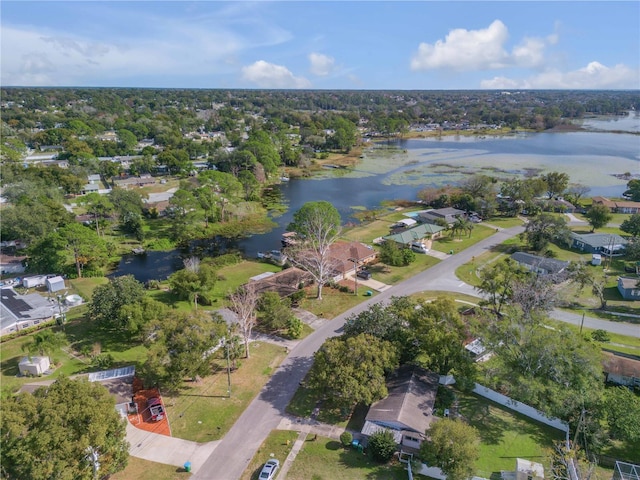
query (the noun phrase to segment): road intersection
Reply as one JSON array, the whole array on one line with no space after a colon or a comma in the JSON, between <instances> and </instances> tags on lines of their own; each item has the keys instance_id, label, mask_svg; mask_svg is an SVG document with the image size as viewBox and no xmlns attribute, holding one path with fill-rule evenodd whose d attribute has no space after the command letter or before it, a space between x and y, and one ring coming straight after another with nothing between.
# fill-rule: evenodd
<instances>
[{"instance_id":1,"label":"road intersection","mask_svg":"<svg viewBox=\"0 0 640 480\"><path fill-rule=\"evenodd\" d=\"M459 253L455 253L433 267L401 283L383 291L324 324L295 346L263 389L239 418L227 434L218 444L210 456L194 475L193 479L212 480L232 480L240 477L263 442L272 430L276 429L286 414L285 409L312 365L313 355L328 338L339 335L347 318L365 311L374 303L389 301L392 296L402 296L429 290L448 291L478 296L478 292L471 286L459 280L455 275L455 270L475 257L523 231L523 226L502 230ZM640 337L640 327L628 323L612 322L591 318L584 318L584 326L591 328L602 328L611 332ZM554 310L551 316L559 320L579 325L583 317Z\"/></svg>"}]
</instances>

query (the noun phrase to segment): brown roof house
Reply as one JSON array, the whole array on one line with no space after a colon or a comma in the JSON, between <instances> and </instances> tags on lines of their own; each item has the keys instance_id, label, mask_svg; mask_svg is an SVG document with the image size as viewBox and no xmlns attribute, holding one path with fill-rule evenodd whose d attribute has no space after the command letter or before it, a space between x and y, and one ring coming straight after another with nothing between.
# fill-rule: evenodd
<instances>
[{"instance_id":1,"label":"brown roof house","mask_svg":"<svg viewBox=\"0 0 640 480\"><path fill-rule=\"evenodd\" d=\"M439 375L411 365L403 365L392 374L387 381L388 393L387 397L371 405L361 432L364 436L369 436L381 430L387 430L391 432L399 445L417 449L425 438L425 433L434 419L433 412L439 381Z\"/></svg>"},{"instance_id":2,"label":"brown roof house","mask_svg":"<svg viewBox=\"0 0 640 480\"><path fill-rule=\"evenodd\" d=\"M374 260L377 254L376 250L369 246L359 242L343 242L339 241L331 245L329 249L335 271L335 279L339 280L343 278L348 274L357 270L357 266L361 266Z\"/></svg>"},{"instance_id":3,"label":"brown roof house","mask_svg":"<svg viewBox=\"0 0 640 480\"><path fill-rule=\"evenodd\" d=\"M606 353L602 363L604 372L606 377L606 381L620 385L629 386L634 386L640 388L640 361L635 359L625 357L608 353Z\"/></svg>"}]
</instances>

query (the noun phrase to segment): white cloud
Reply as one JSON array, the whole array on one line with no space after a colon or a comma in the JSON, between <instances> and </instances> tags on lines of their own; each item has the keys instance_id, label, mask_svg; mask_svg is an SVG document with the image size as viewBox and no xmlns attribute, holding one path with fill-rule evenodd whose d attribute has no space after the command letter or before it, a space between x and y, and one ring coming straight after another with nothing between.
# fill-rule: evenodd
<instances>
[{"instance_id":1,"label":"white cloud","mask_svg":"<svg viewBox=\"0 0 640 480\"><path fill-rule=\"evenodd\" d=\"M162 39L128 38L120 36L118 40L103 42L65 32L35 30L27 27L2 26L1 51L2 58L1 79L2 85L24 85L45 86L68 85L109 85L111 79L139 76L155 76L187 74L206 74L229 68L224 59L241 49L241 40L218 33L209 33L203 29L193 28L187 36L181 27L176 26L176 30L165 35Z\"/></svg>"},{"instance_id":2,"label":"white cloud","mask_svg":"<svg viewBox=\"0 0 640 480\"><path fill-rule=\"evenodd\" d=\"M319 53L310 53L308 57L310 62L310 72L315 75L320 76L326 76L330 74L333 70L335 65L335 58Z\"/></svg>"},{"instance_id":3,"label":"white cloud","mask_svg":"<svg viewBox=\"0 0 640 480\"><path fill-rule=\"evenodd\" d=\"M474 30L458 29L451 30L443 40L438 40L433 44L421 43L411 61L411 70L448 69L462 71L499 69L514 66L532 68L538 68L544 64L544 53L547 46L557 43L559 37L557 33L549 35L545 38L529 37L525 38L508 53L506 45L510 33L504 23L499 20L495 20L485 29Z\"/></svg>"},{"instance_id":4,"label":"white cloud","mask_svg":"<svg viewBox=\"0 0 640 480\"><path fill-rule=\"evenodd\" d=\"M263 60L259 60L252 64L242 68L242 78L247 81L253 83L262 88L311 88L311 82L303 77L295 77L292 72L283 66L270 63Z\"/></svg>"},{"instance_id":5,"label":"white cloud","mask_svg":"<svg viewBox=\"0 0 640 480\"><path fill-rule=\"evenodd\" d=\"M503 46L509 36L506 26L499 20L495 20L488 28L477 30L455 29L450 31L444 40L438 40L435 44L421 43L411 62L411 70L421 70L447 68L457 70L468 70L494 68L498 68L504 65L508 55Z\"/></svg>"},{"instance_id":6,"label":"white cloud","mask_svg":"<svg viewBox=\"0 0 640 480\"><path fill-rule=\"evenodd\" d=\"M503 77L496 77L481 82L481 87L488 89L516 89L520 88L527 89L637 89L640 84L640 72L622 64L608 67L594 60L582 68L567 72L563 72L556 70L551 70L520 80Z\"/></svg>"}]
</instances>

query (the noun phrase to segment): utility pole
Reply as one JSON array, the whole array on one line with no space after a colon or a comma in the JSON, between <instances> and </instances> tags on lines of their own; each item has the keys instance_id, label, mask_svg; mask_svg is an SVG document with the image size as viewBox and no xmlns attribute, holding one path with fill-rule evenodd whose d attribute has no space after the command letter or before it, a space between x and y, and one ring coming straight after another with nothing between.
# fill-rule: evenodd
<instances>
[{"instance_id":1,"label":"utility pole","mask_svg":"<svg viewBox=\"0 0 640 480\"><path fill-rule=\"evenodd\" d=\"M357 271L359 260L358 255L358 251L357 247L351 247L350 250L351 255L351 259L354 263L354 276L355 286L354 293L356 297L358 294L358 271Z\"/></svg>"},{"instance_id":2,"label":"utility pole","mask_svg":"<svg viewBox=\"0 0 640 480\"><path fill-rule=\"evenodd\" d=\"M228 397L231 398L231 386L230 365L230 346L228 342L227 338L225 338L225 344L226 354L227 366L228 388Z\"/></svg>"}]
</instances>

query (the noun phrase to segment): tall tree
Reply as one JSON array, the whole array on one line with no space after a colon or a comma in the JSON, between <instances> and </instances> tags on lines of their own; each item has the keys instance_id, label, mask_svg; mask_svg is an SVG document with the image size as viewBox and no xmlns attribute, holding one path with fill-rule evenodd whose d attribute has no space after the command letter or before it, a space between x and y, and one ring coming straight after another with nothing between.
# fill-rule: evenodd
<instances>
[{"instance_id":1,"label":"tall tree","mask_svg":"<svg viewBox=\"0 0 640 480\"><path fill-rule=\"evenodd\" d=\"M541 213L529 221L526 226L523 235L531 248L536 251L541 251L552 241L559 241L565 244L570 234L565 217L548 213Z\"/></svg>"},{"instance_id":2,"label":"tall tree","mask_svg":"<svg viewBox=\"0 0 640 480\"><path fill-rule=\"evenodd\" d=\"M546 183L547 189L547 194L549 199L553 198L553 197L558 195L562 195L567 188L569 182L569 178L568 174L560 172L550 172L542 177Z\"/></svg>"},{"instance_id":3,"label":"tall tree","mask_svg":"<svg viewBox=\"0 0 640 480\"><path fill-rule=\"evenodd\" d=\"M149 355L145 367L151 380L160 381L171 390L177 390L185 379L212 374L211 361L211 355L226 333L226 323L217 315L212 316L209 312L195 311L190 313L176 312L151 324L150 329L154 334L147 336L149 347Z\"/></svg>"},{"instance_id":4,"label":"tall tree","mask_svg":"<svg viewBox=\"0 0 640 480\"><path fill-rule=\"evenodd\" d=\"M209 304L211 300L210 296L217 279L217 273L215 268L210 264L201 261L196 257L191 257L184 260L184 266L185 268L174 273L169 278L169 283L172 289L180 298L189 300L194 302L194 309L197 310L199 298L204 303Z\"/></svg>"},{"instance_id":5,"label":"tall tree","mask_svg":"<svg viewBox=\"0 0 640 480\"><path fill-rule=\"evenodd\" d=\"M632 215L627 219L623 221L620 227L620 230L633 236L634 237L640 237L640 212Z\"/></svg>"},{"instance_id":6,"label":"tall tree","mask_svg":"<svg viewBox=\"0 0 640 480\"><path fill-rule=\"evenodd\" d=\"M640 397L632 391L624 387L616 387L607 390L605 397L605 410L610 432L613 438L620 439L625 441L634 442L640 439Z\"/></svg>"},{"instance_id":7,"label":"tall tree","mask_svg":"<svg viewBox=\"0 0 640 480\"><path fill-rule=\"evenodd\" d=\"M104 218L108 217L115 207L108 198L98 193L90 193L85 196L83 200L87 208L87 212L91 214L95 223L96 233L100 236L100 223Z\"/></svg>"},{"instance_id":8,"label":"tall tree","mask_svg":"<svg viewBox=\"0 0 640 480\"><path fill-rule=\"evenodd\" d=\"M252 331L256 323L256 309L259 297L254 288L250 283L239 287L234 293L229 296L230 304L230 308L237 316L237 324L244 343L245 357L250 358L249 343Z\"/></svg>"},{"instance_id":9,"label":"tall tree","mask_svg":"<svg viewBox=\"0 0 640 480\"><path fill-rule=\"evenodd\" d=\"M479 447L480 439L478 431L473 427L459 420L444 418L433 423L426 433L428 439L421 444L420 451L420 456L430 464L439 467L450 480L465 480L471 477L475 472L475 464L479 457Z\"/></svg>"},{"instance_id":10,"label":"tall tree","mask_svg":"<svg viewBox=\"0 0 640 480\"><path fill-rule=\"evenodd\" d=\"M23 345L23 351L27 352L30 354L36 354L42 356L47 356L51 357L53 353L58 351L68 343L65 334L62 332L55 332L49 329L36 332L31 338L31 341Z\"/></svg>"},{"instance_id":11,"label":"tall tree","mask_svg":"<svg viewBox=\"0 0 640 480\"><path fill-rule=\"evenodd\" d=\"M588 221L592 228L591 231L593 232L597 229L604 227L613 217L608 207L600 204L596 204L591 206L585 215Z\"/></svg>"},{"instance_id":12,"label":"tall tree","mask_svg":"<svg viewBox=\"0 0 640 480\"><path fill-rule=\"evenodd\" d=\"M125 439L125 422L117 412L113 398L106 388L99 383L61 377L50 386L36 390L33 394L23 393L3 399L0 409L0 430L3 441L2 472L8 478L39 480L92 480L113 474L125 468L128 461L128 445Z\"/></svg>"},{"instance_id":13,"label":"tall tree","mask_svg":"<svg viewBox=\"0 0 640 480\"><path fill-rule=\"evenodd\" d=\"M325 283L332 278L336 263L330 254L330 249L337 239L341 229L341 218L339 212L331 203L324 201L306 202L294 215L292 223L288 226L288 230L296 233L296 244L287 247L287 255L292 263L311 274L318 286L317 291L317 299L322 300L322 289Z\"/></svg>"},{"instance_id":14,"label":"tall tree","mask_svg":"<svg viewBox=\"0 0 640 480\"><path fill-rule=\"evenodd\" d=\"M125 331L129 322L128 316L122 310L125 306L139 304L145 296L144 286L131 275L112 278L107 284L98 286L93 292L92 299L89 305L89 315L95 321L100 323L105 326L119 330Z\"/></svg>"},{"instance_id":15,"label":"tall tree","mask_svg":"<svg viewBox=\"0 0 640 480\"><path fill-rule=\"evenodd\" d=\"M314 355L314 363L310 373L310 383L313 387L317 388L338 405L345 407L351 407L359 402L370 404L385 397L387 393L385 380L387 374L398 366L397 348L389 342L379 339L367 334L361 334L354 337L339 337L328 339Z\"/></svg>"},{"instance_id":16,"label":"tall tree","mask_svg":"<svg viewBox=\"0 0 640 480\"><path fill-rule=\"evenodd\" d=\"M480 272L480 285L476 288L485 295L485 299L481 302L491 306L495 314L500 315L503 307L510 302L513 292L514 282L518 280L522 280L527 273L512 260L509 258L501 262L497 262L490 266L483 268Z\"/></svg>"},{"instance_id":17,"label":"tall tree","mask_svg":"<svg viewBox=\"0 0 640 480\"><path fill-rule=\"evenodd\" d=\"M72 223L63 227L59 231L60 235L64 242L66 248L73 256L78 278L82 278L82 271L83 267L93 262L100 264L107 259L106 242L90 229L78 223Z\"/></svg>"}]
</instances>

